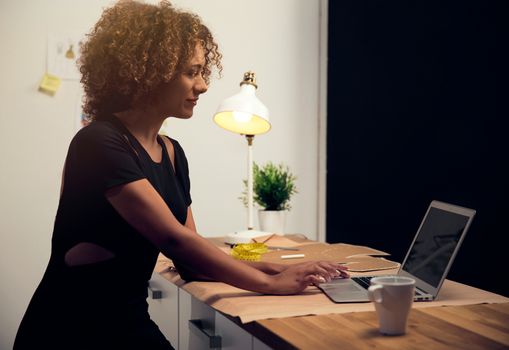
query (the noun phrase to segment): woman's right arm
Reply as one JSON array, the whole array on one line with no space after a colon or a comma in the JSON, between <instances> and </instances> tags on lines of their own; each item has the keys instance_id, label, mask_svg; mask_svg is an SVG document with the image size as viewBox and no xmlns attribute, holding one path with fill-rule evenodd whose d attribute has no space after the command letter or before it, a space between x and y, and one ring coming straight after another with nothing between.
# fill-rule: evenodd
<instances>
[{"instance_id":1,"label":"woman's right arm","mask_svg":"<svg viewBox=\"0 0 509 350\"><path fill-rule=\"evenodd\" d=\"M301 291L311 284L323 282L323 278L328 281L344 268L338 264L327 262L313 262L295 265L276 275L269 275L248 265L242 263L225 254L207 240L192 230L180 224L159 194L145 178L132 182L116 186L106 191L106 198L121 216L139 232L159 248L163 254L195 271L210 277L215 280L224 282L240 288L262 293L275 294L293 294Z\"/></svg>"}]
</instances>

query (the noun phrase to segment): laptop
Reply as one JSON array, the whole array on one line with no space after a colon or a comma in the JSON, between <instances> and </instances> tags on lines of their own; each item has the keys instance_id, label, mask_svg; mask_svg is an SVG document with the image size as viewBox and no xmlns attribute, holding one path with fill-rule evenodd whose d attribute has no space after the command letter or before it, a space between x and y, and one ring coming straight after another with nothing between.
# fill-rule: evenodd
<instances>
[{"instance_id":1,"label":"laptop","mask_svg":"<svg viewBox=\"0 0 509 350\"><path fill-rule=\"evenodd\" d=\"M432 201L427 210L397 275L410 277L416 280L414 301L431 301L436 298L475 215L476 211L474 210L438 201ZM367 276L365 277L354 277L346 279L334 279L328 283L324 283L317 285L331 300L337 303L364 302L369 302L367 290L370 284L370 279L376 276Z\"/></svg>"}]
</instances>

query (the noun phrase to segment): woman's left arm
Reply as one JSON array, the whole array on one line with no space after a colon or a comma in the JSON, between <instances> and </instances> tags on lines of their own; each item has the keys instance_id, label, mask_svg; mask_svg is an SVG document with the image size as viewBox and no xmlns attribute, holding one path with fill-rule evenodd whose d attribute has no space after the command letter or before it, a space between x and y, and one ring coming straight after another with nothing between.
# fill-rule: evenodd
<instances>
[{"instance_id":1,"label":"woman's left arm","mask_svg":"<svg viewBox=\"0 0 509 350\"><path fill-rule=\"evenodd\" d=\"M191 270L185 266L173 260L174 265L183 280L188 281L211 281L214 280L205 275L195 272ZM197 233L195 222L190 205L187 210L187 216L186 221L184 226Z\"/></svg>"}]
</instances>

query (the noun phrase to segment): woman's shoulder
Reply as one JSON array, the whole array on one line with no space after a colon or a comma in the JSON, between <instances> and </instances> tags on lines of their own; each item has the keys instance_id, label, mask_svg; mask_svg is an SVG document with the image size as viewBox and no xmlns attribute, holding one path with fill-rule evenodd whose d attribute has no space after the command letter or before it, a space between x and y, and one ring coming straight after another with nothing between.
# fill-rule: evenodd
<instances>
[{"instance_id":1,"label":"woman's shoulder","mask_svg":"<svg viewBox=\"0 0 509 350\"><path fill-rule=\"evenodd\" d=\"M76 135L88 135L92 134L92 135L96 134L109 133L119 132L118 130L111 122L107 121L101 121L93 121L86 126L82 128L78 131Z\"/></svg>"},{"instance_id":2,"label":"woman's shoulder","mask_svg":"<svg viewBox=\"0 0 509 350\"><path fill-rule=\"evenodd\" d=\"M122 137L122 133L111 123L106 121L94 121L82 128L77 132L73 139L73 142L90 142L103 140L112 138Z\"/></svg>"}]
</instances>

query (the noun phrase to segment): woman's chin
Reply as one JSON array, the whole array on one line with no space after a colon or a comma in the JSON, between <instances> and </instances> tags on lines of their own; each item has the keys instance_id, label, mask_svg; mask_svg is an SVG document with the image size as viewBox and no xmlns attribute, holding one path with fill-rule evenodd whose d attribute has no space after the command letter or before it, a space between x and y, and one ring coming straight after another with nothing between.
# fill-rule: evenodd
<instances>
[{"instance_id":1,"label":"woman's chin","mask_svg":"<svg viewBox=\"0 0 509 350\"><path fill-rule=\"evenodd\" d=\"M171 117L179 119L190 119L192 117L192 113L188 114L189 113L182 113L178 114L173 114L168 117Z\"/></svg>"}]
</instances>

